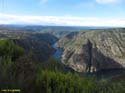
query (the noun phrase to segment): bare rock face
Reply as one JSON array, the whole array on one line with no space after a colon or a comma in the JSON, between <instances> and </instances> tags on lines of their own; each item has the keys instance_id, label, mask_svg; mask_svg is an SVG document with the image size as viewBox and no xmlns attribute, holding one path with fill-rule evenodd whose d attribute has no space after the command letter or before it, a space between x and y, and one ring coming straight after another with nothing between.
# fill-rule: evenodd
<instances>
[{"instance_id":1,"label":"bare rock face","mask_svg":"<svg viewBox=\"0 0 125 93\"><path fill-rule=\"evenodd\" d=\"M92 72L101 70L114 69L125 68L125 29L108 29L106 30L97 30L93 31L81 32L75 36L69 39L67 38L69 37L64 37L63 39L59 40L58 45L59 47L64 49L64 52L62 56L62 62L66 65L67 65L72 68L76 71L81 72Z\"/></svg>"}]
</instances>

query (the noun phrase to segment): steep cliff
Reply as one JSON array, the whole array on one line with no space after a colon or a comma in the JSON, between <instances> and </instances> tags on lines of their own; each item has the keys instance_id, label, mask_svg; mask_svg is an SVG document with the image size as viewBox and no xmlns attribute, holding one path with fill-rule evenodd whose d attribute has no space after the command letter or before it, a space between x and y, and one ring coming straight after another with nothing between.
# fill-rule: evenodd
<instances>
[{"instance_id":1,"label":"steep cliff","mask_svg":"<svg viewBox=\"0 0 125 93\"><path fill-rule=\"evenodd\" d=\"M55 49L51 46L57 41L57 38L54 36L50 34L44 34L34 33L36 34L31 34L28 36L21 39L19 39L15 40L15 42L26 50L26 53L32 52L32 54L33 60L38 61L44 61L48 59L50 57L55 53Z\"/></svg>"},{"instance_id":2,"label":"steep cliff","mask_svg":"<svg viewBox=\"0 0 125 93\"><path fill-rule=\"evenodd\" d=\"M60 40L59 39L58 45L59 47L64 49L64 52L61 59L64 64L67 65L72 68L76 71L81 72L92 72L101 70L114 69L118 69L125 68L125 29L108 29L106 30L94 30L83 32L79 32L79 34L75 35L74 34L72 38L70 38L66 36Z\"/></svg>"}]
</instances>

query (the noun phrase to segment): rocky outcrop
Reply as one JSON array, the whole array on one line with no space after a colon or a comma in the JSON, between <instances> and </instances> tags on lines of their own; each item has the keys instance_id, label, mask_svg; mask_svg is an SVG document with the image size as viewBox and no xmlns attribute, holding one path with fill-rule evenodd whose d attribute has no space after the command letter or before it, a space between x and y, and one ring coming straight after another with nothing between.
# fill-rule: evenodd
<instances>
[{"instance_id":1,"label":"rocky outcrop","mask_svg":"<svg viewBox=\"0 0 125 93\"><path fill-rule=\"evenodd\" d=\"M74 37L68 39L67 37L62 38L64 39L59 40L58 45L59 47L64 49L64 52L61 59L64 64L67 65L72 68L76 71L81 72L92 72L101 70L114 69L125 68L125 29L109 29L105 30L99 30L83 32L79 32L79 34L75 35L74 36Z\"/></svg>"}]
</instances>

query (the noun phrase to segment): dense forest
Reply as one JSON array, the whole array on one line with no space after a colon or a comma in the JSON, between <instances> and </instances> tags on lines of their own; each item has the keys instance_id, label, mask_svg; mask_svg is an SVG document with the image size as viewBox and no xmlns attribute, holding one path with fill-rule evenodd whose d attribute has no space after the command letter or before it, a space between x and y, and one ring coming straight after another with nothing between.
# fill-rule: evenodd
<instances>
[{"instance_id":1,"label":"dense forest","mask_svg":"<svg viewBox=\"0 0 125 93\"><path fill-rule=\"evenodd\" d=\"M78 73L66 70L65 69L64 65L59 62L53 57L51 57L48 61L44 62L34 62L32 59L32 51L31 51L27 54L25 54L25 50L21 47L19 46L12 40L4 39L6 40L0 40L0 89L18 89L22 90L19 92L24 93L125 93L125 81L116 81L101 79L97 79L96 77L92 76L82 75Z\"/></svg>"}]
</instances>

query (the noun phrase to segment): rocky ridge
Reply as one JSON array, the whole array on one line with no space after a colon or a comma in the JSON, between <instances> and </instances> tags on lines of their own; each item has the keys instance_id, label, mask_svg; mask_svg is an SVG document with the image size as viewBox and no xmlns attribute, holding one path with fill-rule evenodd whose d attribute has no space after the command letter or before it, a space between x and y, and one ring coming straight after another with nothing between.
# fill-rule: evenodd
<instances>
[{"instance_id":1,"label":"rocky ridge","mask_svg":"<svg viewBox=\"0 0 125 93\"><path fill-rule=\"evenodd\" d=\"M125 29L109 29L105 30L95 30L80 32L69 37L68 35L58 41L58 47L63 48L64 50L62 57L62 59L61 59L64 64L67 65L76 71L81 72L92 72L101 70L114 69L120 69L125 68Z\"/></svg>"}]
</instances>

